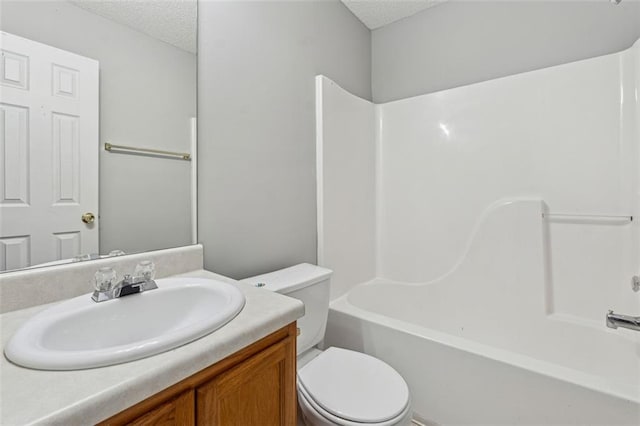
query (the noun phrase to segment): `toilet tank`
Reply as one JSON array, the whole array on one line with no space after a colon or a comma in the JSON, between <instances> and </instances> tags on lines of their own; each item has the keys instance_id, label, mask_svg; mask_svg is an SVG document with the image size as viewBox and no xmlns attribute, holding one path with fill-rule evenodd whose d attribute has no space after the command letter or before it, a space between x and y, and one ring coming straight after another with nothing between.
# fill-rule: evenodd
<instances>
[{"instance_id":1,"label":"toilet tank","mask_svg":"<svg viewBox=\"0 0 640 426\"><path fill-rule=\"evenodd\" d=\"M301 300L305 306L305 315L296 322L300 332L297 341L297 354L299 355L321 342L325 334L329 304L330 278L332 271L326 268L306 263L241 280L252 285L273 291Z\"/></svg>"}]
</instances>

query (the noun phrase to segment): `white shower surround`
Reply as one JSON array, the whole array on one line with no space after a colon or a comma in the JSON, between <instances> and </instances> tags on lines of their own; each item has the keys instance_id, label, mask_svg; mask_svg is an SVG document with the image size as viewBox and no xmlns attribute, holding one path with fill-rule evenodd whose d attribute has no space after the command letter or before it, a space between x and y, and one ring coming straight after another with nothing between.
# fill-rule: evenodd
<instances>
[{"instance_id":1,"label":"white shower surround","mask_svg":"<svg viewBox=\"0 0 640 426\"><path fill-rule=\"evenodd\" d=\"M624 52L379 105L357 98L322 76L317 79L319 263L335 270L327 343L361 350L386 360L403 374L410 385L417 416L444 424L640 424L640 333L605 328L604 318L607 309L634 315L640 314L640 296L630 290L630 277L640 272L640 223L597 220L544 220L541 213L601 214L640 217L640 104L640 42Z\"/></svg>"}]
</instances>

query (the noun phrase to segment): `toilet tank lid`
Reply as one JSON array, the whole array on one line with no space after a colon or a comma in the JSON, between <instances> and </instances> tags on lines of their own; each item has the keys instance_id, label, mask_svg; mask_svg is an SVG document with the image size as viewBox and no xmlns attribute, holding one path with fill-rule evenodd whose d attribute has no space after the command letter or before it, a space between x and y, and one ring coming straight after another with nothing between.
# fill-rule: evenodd
<instances>
[{"instance_id":1,"label":"toilet tank lid","mask_svg":"<svg viewBox=\"0 0 640 426\"><path fill-rule=\"evenodd\" d=\"M256 286L260 284L265 284L262 287L269 290L285 294L308 286L319 282L328 279L332 273L332 270L308 263L304 263L271 272L247 278L240 281Z\"/></svg>"}]
</instances>

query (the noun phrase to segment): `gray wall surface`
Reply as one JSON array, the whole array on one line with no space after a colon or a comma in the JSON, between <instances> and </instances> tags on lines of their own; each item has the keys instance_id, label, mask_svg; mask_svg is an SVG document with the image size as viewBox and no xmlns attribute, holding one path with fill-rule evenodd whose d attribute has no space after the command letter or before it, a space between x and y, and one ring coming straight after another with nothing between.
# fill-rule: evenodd
<instances>
[{"instance_id":1,"label":"gray wall surface","mask_svg":"<svg viewBox=\"0 0 640 426\"><path fill-rule=\"evenodd\" d=\"M194 55L129 28L86 11L64 1L3 1L1 7L0 29L7 32L95 59L100 62L100 147L105 142L179 151L190 151L190 129L189 118L196 116L196 59ZM132 252L191 244L190 191L190 162L123 154L112 154L100 149L100 252L107 253L114 248Z\"/></svg>"},{"instance_id":2,"label":"gray wall surface","mask_svg":"<svg viewBox=\"0 0 640 426\"><path fill-rule=\"evenodd\" d=\"M616 6L607 1L460 1L452 0L372 32L372 89L374 102L386 102L509 75L616 52L629 47L640 37L640 0L624 0Z\"/></svg>"},{"instance_id":3,"label":"gray wall surface","mask_svg":"<svg viewBox=\"0 0 640 426\"><path fill-rule=\"evenodd\" d=\"M337 0L304 2L201 2L199 10L198 98L199 124L199 216L199 241L205 245L205 268L236 278L241 278L301 262L316 262L315 117L314 75L324 74L355 94L370 99L370 31Z\"/></svg>"}]
</instances>

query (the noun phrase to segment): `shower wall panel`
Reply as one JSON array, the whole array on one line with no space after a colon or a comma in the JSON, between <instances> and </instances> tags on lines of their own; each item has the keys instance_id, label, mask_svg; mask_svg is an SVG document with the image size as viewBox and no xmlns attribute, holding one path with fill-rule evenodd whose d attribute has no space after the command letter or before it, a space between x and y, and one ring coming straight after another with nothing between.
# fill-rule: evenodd
<instances>
[{"instance_id":1,"label":"shower wall panel","mask_svg":"<svg viewBox=\"0 0 640 426\"><path fill-rule=\"evenodd\" d=\"M632 311L636 306L629 294L629 280L638 270L638 254L630 221L586 217L591 215L638 216L638 170L637 103L638 53L640 46L637 42L635 47L623 52L384 104L377 106L381 122L379 140L379 255L378 276L396 281L422 283L434 280L451 270L464 253L475 224L491 204L501 199L541 198L549 214L570 214L584 217L545 220L545 243L549 261L547 275L549 293L547 311L600 322L606 307Z\"/></svg>"},{"instance_id":2,"label":"shower wall panel","mask_svg":"<svg viewBox=\"0 0 640 426\"><path fill-rule=\"evenodd\" d=\"M376 233L375 228L375 186L376 182L375 167L376 130L374 104L350 94L326 77L316 76L317 171L318 191L318 263L333 269L331 292L332 299L342 295L357 283L375 278Z\"/></svg>"}]
</instances>

